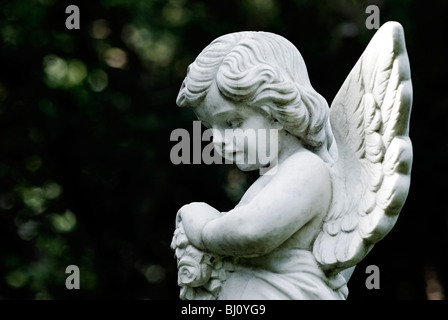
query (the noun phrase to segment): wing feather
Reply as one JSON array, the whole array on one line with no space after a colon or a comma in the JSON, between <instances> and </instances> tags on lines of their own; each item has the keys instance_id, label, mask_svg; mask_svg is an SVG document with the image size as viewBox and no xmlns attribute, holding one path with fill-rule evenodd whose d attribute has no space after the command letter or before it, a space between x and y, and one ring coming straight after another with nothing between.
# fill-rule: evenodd
<instances>
[{"instance_id":1,"label":"wing feather","mask_svg":"<svg viewBox=\"0 0 448 320\"><path fill-rule=\"evenodd\" d=\"M375 243L383 238L394 225L408 193L410 181L410 171L412 163L412 146L408 136L409 120L412 102L412 90L409 63L405 47L404 34L401 25L395 22L388 22L377 32L352 70L336 96L331 107L330 120L338 150L339 158L330 168L333 184L333 202L322 229L314 244L313 253L323 269L328 273L334 273L355 265L371 250Z\"/></svg>"}]
</instances>

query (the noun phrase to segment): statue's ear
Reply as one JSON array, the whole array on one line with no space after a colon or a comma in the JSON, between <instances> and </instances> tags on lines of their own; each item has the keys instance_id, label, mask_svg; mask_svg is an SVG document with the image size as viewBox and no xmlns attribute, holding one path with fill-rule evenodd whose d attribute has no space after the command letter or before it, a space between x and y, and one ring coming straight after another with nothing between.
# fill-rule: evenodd
<instances>
[{"instance_id":1,"label":"statue's ear","mask_svg":"<svg viewBox=\"0 0 448 320\"><path fill-rule=\"evenodd\" d=\"M284 129L284 126L277 120L273 118L272 117L275 126L274 127L275 129L282 130Z\"/></svg>"}]
</instances>

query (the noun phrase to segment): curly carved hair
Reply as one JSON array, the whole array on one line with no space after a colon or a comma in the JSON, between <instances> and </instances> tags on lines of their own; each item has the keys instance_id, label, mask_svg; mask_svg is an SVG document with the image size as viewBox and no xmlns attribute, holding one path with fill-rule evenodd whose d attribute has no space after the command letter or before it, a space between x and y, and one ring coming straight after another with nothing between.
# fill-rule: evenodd
<instances>
[{"instance_id":1,"label":"curly carved hair","mask_svg":"<svg viewBox=\"0 0 448 320\"><path fill-rule=\"evenodd\" d=\"M312 88L302 56L293 44L281 36L265 32L246 32L229 33L216 39L202 51L196 59L188 68L187 75L182 85L176 102L179 107L195 107L204 99L211 85L215 81L220 93L231 101L247 103L248 106L256 108L269 107L269 114L282 125L287 131L301 140L307 148L315 152L321 149L329 150L333 140L333 136L329 122L329 108L325 99Z\"/></svg>"}]
</instances>

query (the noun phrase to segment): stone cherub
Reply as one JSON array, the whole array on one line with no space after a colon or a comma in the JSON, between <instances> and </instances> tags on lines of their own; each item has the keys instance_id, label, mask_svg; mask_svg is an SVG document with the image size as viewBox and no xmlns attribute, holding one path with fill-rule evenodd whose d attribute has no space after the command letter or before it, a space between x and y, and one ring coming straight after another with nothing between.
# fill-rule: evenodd
<instances>
[{"instance_id":1,"label":"stone cherub","mask_svg":"<svg viewBox=\"0 0 448 320\"><path fill-rule=\"evenodd\" d=\"M402 25L389 21L378 31L352 70L329 108L326 100L312 88L303 59L295 46L279 35L263 32L237 32L220 37L207 46L190 66L177 98L177 105L192 107L199 120L206 126L223 133L224 129L278 129L278 152L266 163L236 163L241 170L253 170L275 165L276 174L264 174L250 187L233 210L223 213L205 203L196 202L183 206L178 212L172 246L177 258L182 299L345 299L348 293L347 282L354 267L394 225L408 194L413 147L407 134L412 101L412 87ZM253 144L242 148L220 134L214 143L217 151L225 157L233 160L253 151Z\"/></svg>"}]
</instances>

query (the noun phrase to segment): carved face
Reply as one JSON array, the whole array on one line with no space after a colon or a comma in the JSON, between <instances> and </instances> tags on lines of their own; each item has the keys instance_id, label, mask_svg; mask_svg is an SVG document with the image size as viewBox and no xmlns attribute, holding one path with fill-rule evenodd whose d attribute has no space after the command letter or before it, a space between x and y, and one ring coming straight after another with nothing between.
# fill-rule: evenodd
<instances>
[{"instance_id":1,"label":"carved face","mask_svg":"<svg viewBox=\"0 0 448 320\"><path fill-rule=\"evenodd\" d=\"M245 171L256 170L269 165L269 164L277 161L279 144L278 139L279 136L277 131L283 127L280 124L272 120L265 114L257 110L242 103L236 103L224 98L220 93L216 85L213 84L205 98L194 110L199 120L207 127L213 129L213 140L214 146L217 152L226 159L236 163L239 169Z\"/></svg>"}]
</instances>

